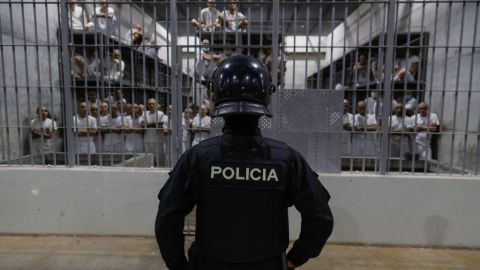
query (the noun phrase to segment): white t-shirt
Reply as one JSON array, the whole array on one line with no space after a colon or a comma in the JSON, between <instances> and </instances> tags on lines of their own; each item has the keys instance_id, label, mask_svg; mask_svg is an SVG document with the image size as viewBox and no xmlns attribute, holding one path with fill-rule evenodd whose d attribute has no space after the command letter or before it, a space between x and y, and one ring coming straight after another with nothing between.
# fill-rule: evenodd
<instances>
[{"instance_id":1,"label":"white t-shirt","mask_svg":"<svg viewBox=\"0 0 480 270\"><path fill-rule=\"evenodd\" d=\"M95 24L96 29L100 31L108 31L110 35L111 34L114 34L116 31L115 27L116 23L116 19L114 11L115 10L111 7L107 7L107 13L102 12L101 7L102 6L99 6L95 8L95 15L101 15L105 16L103 17L94 16ZM108 14L113 14L112 18L108 17Z\"/></svg>"},{"instance_id":2,"label":"white t-shirt","mask_svg":"<svg viewBox=\"0 0 480 270\"><path fill-rule=\"evenodd\" d=\"M57 129L57 125L55 121L49 118L44 119L46 120L41 120L37 118L36 118L31 121L31 126L32 130L38 132L36 133L42 134L42 130L49 129L54 134ZM43 151L52 151L53 149L53 138L48 139L44 138L43 139L43 145L42 147L41 141L42 143L42 138L35 138L37 139L32 139L32 142L34 150L35 151L41 152L41 149L43 146Z\"/></svg>"},{"instance_id":3,"label":"white t-shirt","mask_svg":"<svg viewBox=\"0 0 480 270\"><path fill-rule=\"evenodd\" d=\"M206 27L208 31L212 31L214 30L214 26L219 15L220 15L220 11L214 8L213 11L210 11L209 8L205 8L201 10L199 20L202 24L206 25Z\"/></svg>"},{"instance_id":4,"label":"white t-shirt","mask_svg":"<svg viewBox=\"0 0 480 270\"><path fill-rule=\"evenodd\" d=\"M132 120L132 124L133 128L141 128L143 124L144 120L143 116L138 116L140 117L134 118Z\"/></svg>"},{"instance_id":5,"label":"white t-shirt","mask_svg":"<svg viewBox=\"0 0 480 270\"><path fill-rule=\"evenodd\" d=\"M199 114L197 114L194 118L192 122L192 126L194 133L194 138L193 145L197 144L201 141L210 137L210 132L205 130L205 131L194 130L197 128L208 129L212 128L211 127L211 117L207 115L202 118L201 119Z\"/></svg>"},{"instance_id":6,"label":"white t-shirt","mask_svg":"<svg viewBox=\"0 0 480 270\"><path fill-rule=\"evenodd\" d=\"M69 8L71 7L68 8L69 22L70 28L76 30L83 30L85 26L84 25L84 16L86 16L83 10L83 8L77 5L76 4L73 11Z\"/></svg>"},{"instance_id":7,"label":"white t-shirt","mask_svg":"<svg viewBox=\"0 0 480 270\"><path fill-rule=\"evenodd\" d=\"M97 121L95 117L91 116L89 116L82 118L78 115L77 116L73 116L73 124L74 130L75 132L79 131L86 132L88 128L89 129L96 129L97 127ZM77 138L79 142L88 142L93 141L94 136L90 135L92 136L86 136Z\"/></svg>"},{"instance_id":8,"label":"white t-shirt","mask_svg":"<svg viewBox=\"0 0 480 270\"><path fill-rule=\"evenodd\" d=\"M245 14L244 16L241 12L236 12L235 14L231 14L229 10L224 10L224 16L225 20L229 20L231 23L231 29L228 28L226 24L225 27L225 31L228 32L237 31L238 29L238 27L242 19L245 18Z\"/></svg>"},{"instance_id":9,"label":"white t-shirt","mask_svg":"<svg viewBox=\"0 0 480 270\"><path fill-rule=\"evenodd\" d=\"M99 115L98 119L99 117L99 124L98 122L99 127L106 128L109 126L109 122L110 116L109 114L105 115L106 116Z\"/></svg>"},{"instance_id":10,"label":"white t-shirt","mask_svg":"<svg viewBox=\"0 0 480 270\"><path fill-rule=\"evenodd\" d=\"M148 110L145 114L145 125L150 125L156 123L158 123L158 128L149 128L147 127L145 135L145 139L144 139L146 143L155 143L159 142L160 136L159 138L159 133L160 129L164 126L161 124L165 120L163 112L159 111L152 113Z\"/></svg>"},{"instance_id":11,"label":"white t-shirt","mask_svg":"<svg viewBox=\"0 0 480 270\"><path fill-rule=\"evenodd\" d=\"M110 103L108 104L118 103L120 102L116 100L115 97L111 96L108 96L105 100L105 102ZM121 99L122 104L126 104L126 99L124 98Z\"/></svg>"},{"instance_id":12,"label":"white t-shirt","mask_svg":"<svg viewBox=\"0 0 480 270\"><path fill-rule=\"evenodd\" d=\"M370 125L377 124L377 122L375 116L376 115L368 114L364 115L366 116L359 115L361 114L356 114L355 117L354 126L357 127L364 128Z\"/></svg>"},{"instance_id":13,"label":"white t-shirt","mask_svg":"<svg viewBox=\"0 0 480 270\"><path fill-rule=\"evenodd\" d=\"M343 124L348 124L353 125L353 114L347 112L347 113L343 115Z\"/></svg>"},{"instance_id":14,"label":"white t-shirt","mask_svg":"<svg viewBox=\"0 0 480 270\"><path fill-rule=\"evenodd\" d=\"M395 115L392 115L389 119L389 125L390 129L402 129L404 130L408 128L414 128L415 125L413 119L407 116L405 117L399 117ZM398 143L402 142L404 143L408 143L408 141L404 135L409 135L409 134L406 130L404 134L392 134L390 138L391 138L392 142Z\"/></svg>"},{"instance_id":15,"label":"white t-shirt","mask_svg":"<svg viewBox=\"0 0 480 270\"><path fill-rule=\"evenodd\" d=\"M118 81L122 79L123 77L123 73L125 68L125 64L123 60L119 60L121 61L118 63L116 63L112 58L109 63L109 67L108 78L109 79L116 81Z\"/></svg>"},{"instance_id":16,"label":"white t-shirt","mask_svg":"<svg viewBox=\"0 0 480 270\"><path fill-rule=\"evenodd\" d=\"M407 116L405 118L403 117L399 117L395 115L392 115L389 119L389 125L390 129L399 129L414 128L415 125L413 119ZM391 122L391 126L390 124Z\"/></svg>"},{"instance_id":17,"label":"white t-shirt","mask_svg":"<svg viewBox=\"0 0 480 270\"><path fill-rule=\"evenodd\" d=\"M419 114L415 115L417 116L412 116L412 121L416 121L416 125L417 127L421 125L427 125L429 126L433 124L440 125L440 122L437 114L433 113L429 113L429 117L423 117ZM427 138L428 132L422 131L424 132L418 132L416 136L416 139L417 143L421 144L425 146L426 146L428 142Z\"/></svg>"}]
</instances>

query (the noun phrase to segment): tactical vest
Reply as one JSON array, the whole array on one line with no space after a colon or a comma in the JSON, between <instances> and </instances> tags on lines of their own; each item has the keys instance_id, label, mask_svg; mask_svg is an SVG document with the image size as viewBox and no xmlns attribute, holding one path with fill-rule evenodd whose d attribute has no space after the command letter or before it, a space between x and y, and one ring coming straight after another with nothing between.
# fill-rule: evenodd
<instances>
[{"instance_id":1,"label":"tactical vest","mask_svg":"<svg viewBox=\"0 0 480 270\"><path fill-rule=\"evenodd\" d=\"M196 241L200 254L221 260L236 263L244 263L253 262L280 256L288 248L288 212L286 187L291 174L289 169L288 156L288 147L283 143L269 139L263 138L263 144L260 148L261 153L239 159L226 158L222 152L221 137L217 137L201 147L202 157L209 157L202 161L197 180L201 183L200 187L196 213Z\"/></svg>"}]
</instances>

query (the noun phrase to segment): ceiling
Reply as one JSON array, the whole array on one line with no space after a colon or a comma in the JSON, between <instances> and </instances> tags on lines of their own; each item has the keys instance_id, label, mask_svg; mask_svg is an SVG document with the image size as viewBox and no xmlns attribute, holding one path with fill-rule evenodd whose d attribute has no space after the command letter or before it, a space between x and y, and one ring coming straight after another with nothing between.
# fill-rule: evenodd
<instances>
[{"instance_id":1,"label":"ceiling","mask_svg":"<svg viewBox=\"0 0 480 270\"><path fill-rule=\"evenodd\" d=\"M283 0L280 4L280 26L279 31L287 35L317 35L326 36L350 14L358 8L359 4L358 0L349 0L336 3L332 1L322 4L318 1L303 0L287 1ZM266 32L271 31L273 12L272 1L253 1L250 3L240 0L238 10L249 18L250 31L261 31ZM198 17L201 9L206 7L206 1L184 1L177 1L177 31L179 36L195 35L195 30L190 24L190 20ZM153 10L155 10L157 21L166 28L170 22L167 9L169 4L165 2L161 3L145 3L145 11L153 17ZM216 6L218 10L223 10L227 4L218 0Z\"/></svg>"}]
</instances>

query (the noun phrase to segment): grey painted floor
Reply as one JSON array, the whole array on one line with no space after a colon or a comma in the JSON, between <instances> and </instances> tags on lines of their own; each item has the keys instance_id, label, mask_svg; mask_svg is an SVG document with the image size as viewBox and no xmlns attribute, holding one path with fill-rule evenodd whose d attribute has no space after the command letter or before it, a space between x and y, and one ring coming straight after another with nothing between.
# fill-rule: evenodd
<instances>
[{"instance_id":1,"label":"grey painted floor","mask_svg":"<svg viewBox=\"0 0 480 270\"><path fill-rule=\"evenodd\" d=\"M151 269L167 270L160 256L154 238L138 237L96 237L62 236L0 236L0 270L32 269L41 270L47 269L52 270L88 270L92 269L111 270L147 270ZM371 270L390 269L396 270L415 269L457 269L480 270L480 250L457 250L414 248L350 246L346 245L327 245L320 257L310 261L298 270L307 270L336 269L348 270L353 269Z\"/></svg>"}]
</instances>

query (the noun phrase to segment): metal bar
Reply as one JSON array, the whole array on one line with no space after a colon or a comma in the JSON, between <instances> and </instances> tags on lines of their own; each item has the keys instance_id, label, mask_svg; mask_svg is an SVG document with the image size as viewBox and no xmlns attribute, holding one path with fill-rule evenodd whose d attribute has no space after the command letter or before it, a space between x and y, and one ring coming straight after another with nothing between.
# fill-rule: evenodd
<instances>
[{"instance_id":1,"label":"metal bar","mask_svg":"<svg viewBox=\"0 0 480 270\"><path fill-rule=\"evenodd\" d=\"M70 86L71 84L69 51L68 44L68 33L69 31L67 23L60 23L61 33L61 41L63 69L64 93L65 100L64 101L64 107L66 128L67 150L67 160L66 165L69 167L73 167L75 164L74 139L73 128L73 116L72 106L68 106L72 99L73 100ZM61 0L59 8L60 8L61 12L60 22L68 22L67 4L68 6L67 0Z\"/></svg>"},{"instance_id":2,"label":"metal bar","mask_svg":"<svg viewBox=\"0 0 480 270\"><path fill-rule=\"evenodd\" d=\"M309 47L309 35L310 15L310 7L307 7L306 14L306 22L304 26L306 32L305 35L305 66L304 70L305 78L304 85L305 83L305 89L309 88L308 87L308 57L309 51L308 53ZM306 6L310 5L310 0L307 0ZM274 66L276 70L277 67L278 66Z\"/></svg>"},{"instance_id":3,"label":"metal bar","mask_svg":"<svg viewBox=\"0 0 480 270\"><path fill-rule=\"evenodd\" d=\"M55 110L54 109L53 85L52 70L52 60L51 47L53 46L47 46L47 56L49 60L48 63L48 79L49 85L48 87L50 95L50 112L54 115ZM53 150L52 157L53 155L53 165L56 166L57 164L57 151L56 147L58 144L58 131L56 133L53 129L52 132L54 132L54 135L52 139L52 144L54 145ZM48 42L50 39L50 26L48 18L49 18L48 7L45 3L45 13L46 33L46 37ZM52 121L55 121L57 128L58 129L59 129L60 128L54 118L56 117L52 117ZM48 45L52 45L49 42Z\"/></svg>"},{"instance_id":4,"label":"metal bar","mask_svg":"<svg viewBox=\"0 0 480 270\"><path fill-rule=\"evenodd\" d=\"M293 34L294 32L293 39L293 58L292 69L293 73L292 80L292 88L295 89L296 89L295 80L296 68L297 48L297 43L296 45L297 38L297 34L296 36L297 30L297 9L298 5L295 5L293 8L293 29L294 27ZM295 0L295 4L297 1L298 0Z\"/></svg>"},{"instance_id":5,"label":"metal bar","mask_svg":"<svg viewBox=\"0 0 480 270\"><path fill-rule=\"evenodd\" d=\"M250 46L251 42L251 25L250 23L247 27L247 45ZM248 18L252 18L251 15L251 9L250 0L249 0L248 11L247 10L248 16ZM247 55L251 55L250 47L249 49L248 47L247 54ZM262 50L262 47L260 47L259 50ZM242 40L242 46L243 44L243 38ZM235 50L237 49L236 47Z\"/></svg>"},{"instance_id":6,"label":"metal bar","mask_svg":"<svg viewBox=\"0 0 480 270\"><path fill-rule=\"evenodd\" d=\"M11 164L11 159L10 138L10 131L9 124L8 109L7 92L6 81L5 68L2 68L6 66L5 65L4 58L5 60L4 51L4 46L0 46L0 51L2 71L2 80L4 84L3 88L4 98L4 102L5 120L6 126L5 130L6 140L7 155L6 155L8 163ZM0 34L0 44L3 44L3 34ZM2 19L0 16L0 29L2 29ZM3 149L2 147L3 151L4 153L4 147ZM3 152L2 155L4 155ZM3 140L3 135L2 138Z\"/></svg>"},{"instance_id":7,"label":"metal bar","mask_svg":"<svg viewBox=\"0 0 480 270\"><path fill-rule=\"evenodd\" d=\"M439 7L438 2L435 6L434 24L433 37L433 45L437 44L436 43L437 35L437 31L438 11ZM432 62L430 79L431 83L430 82L429 101L429 107L431 104L433 93L433 76L435 73L435 65L433 60ZM432 48L432 59L435 59L436 48L434 45ZM438 175L439 172L439 162L437 162L437 167L436 171ZM426 143L430 143L429 139ZM440 120L441 122L441 117Z\"/></svg>"},{"instance_id":8,"label":"metal bar","mask_svg":"<svg viewBox=\"0 0 480 270\"><path fill-rule=\"evenodd\" d=\"M330 52L330 65L329 80L328 89L333 89L333 85L332 76L334 71L333 60L333 47L331 47ZM335 2L333 6L332 6L331 25L330 29L331 31L331 46L333 46L334 42L334 34L335 26L334 22L335 14ZM346 23L346 22L347 21L343 22Z\"/></svg>"},{"instance_id":9,"label":"metal bar","mask_svg":"<svg viewBox=\"0 0 480 270\"><path fill-rule=\"evenodd\" d=\"M279 41L278 37L279 33L279 6L278 1L274 1L272 7L272 40L271 57L272 59L271 66L272 79L272 83L276 88L278 84L278 68L279 62L278 64L279 46L278 48Z\"/></svg>"},{"instance_id":10,"label":"metal bar","mask_svg":"<svg viewBox=\"0 0 480 270\"><path fill-rule=\"evenodd\" d=\"M172 37L171 44L172 69L171 76L172 113L173 120L172 131L172 137L176 146L175 151L172 152L171 159L172 164L178 160L181 155L181 149L177 146L181 144L182 129L181 124L181 110L178 108L181 108L182 92L178 85L178 80L181 79L181 61L179 61L178 55L177 40L177 0L170 0L170 32ZM180 72L180 78L178 77Z\"/></svg>"},{"instance_id":11,"label":"metal bar","mask_svg":"<svg viewBox=\"0 0 480 270\"><path fill-rule=\"evenodd\" d=\"M422 62L423 64L424 60L424 59L428 59L428 52L426 53L425 54L424 49L420 49L418 69L418 76L417 89L421 88L420 87L420 81L423 81L423 77L424 77L422 68L423 68ZM420 47L423 47L424 43L424 33L425 11L425 5L423 2L422 6L421 25L420 30L421 28L420 37ZM417 146L416 139L415 137L414 139L413 150L413 155L414 161L411 163L415 162L415 154ZM427 172L428 166L428 159L426 158L423 165L424 167L424 174L428 173ZM417 123L417 119L415 117L415 128L414 132L418 132L416 127ZM428 135L427 137L427 142L429 146L430 144L430 140ZM426 87L422 90L424 90L424 96L423 100L425 101L425 95ZM418 113L414 116L417 117Z\"/></svg>"},{"instance_id":12,"label":"metal bar","mask_svg":"<svg viewBox=\"0 0 480 270\"><path fill-rule=\"evenodd\" d=\"M20 165L23 165L23 156L22 139L20 138L23 138L22 134L22 130L19 120L20 122L19 102L18 87L16 86L14 88L15 89L16 117L17 126L18 126L17 130L18 134L17 135L19 139L18 140L18 149ZM18 83L17 73L16 56L16 52L15 47L12 47L13 67L12 66L14 73L14 81L15 85L19 84ZM13 15L12 6L10 3L9 8L10 14L11 34L12 32L11 41L11 42L15 44L13 32L14 34L13 23Z\"/></svg>"},{"instance_id":13,"label":"metal bar","mask_svg":"<svg viewBox=\"0 0 480 270\"><path fill-rule=\"evenodd\" d=\"M285 18L285 8L283 5L281 8L281 17L280 14L280 3L277 1L273 1L272 9L272 24L273 28L275 23L281 24L281 28L282 33L286 33ZM273 101L272 104L275 104L272 111L273 115L278 115L280 108L280 100L278 96L280 92L285 90L286 80L279 88L272 98ZM279 121L278 117L273 117L273 121L272 123L274 136L278 136ZM286 41L285 36L282 36L282 40L283 46L282 51L285 52L286 48Z\"/></svg>"},{"instance_id":14,"label":"metal bar","mask_svg":"<svg viewBox=\"0 0 480 270\"><path fill-rule=\"evenodd\" d=\"M403 141L407 140L407 146L409 145L408 140L409 139L405 137L405 120L407 116L406 113L406 109L405 104L407 102L403 102L404 107L403 111L402 122L402 134L400 148L400 159L399 170L403 172L403 161L404 161L403 157L405 152L404 145ZM408 14L407 36L407 46L411 46L411 22L412 18L411 13L410 11ZM409 65L409 60L410 54L409 49L407 49L406 56L406 64L407 62L406 70L410 69L409 68L408 63ZM404 88L403 97L405 94L407 84L407 80L405 77L404 82ZM413 4L409 3L409 10L412 10L412 5ZM412 162L412 171L414 167L414 162ZM417 93L415 90L415 97Z\"/></svg>"},{"instance_id":15,"label":"metal bar","mask_svg":"<svg viewBox=\"0 0 480 270\"><path fill-rule=\"evenodd\" d=\"M323 13L322 15L323 10L322 9L323 5L321 4L322 2L322 0L320 0L320 4L318 8L319 19L318 24L318 36L317 34L318 42L318 47L317 64L316 85L316 89L320 89L320 85L322 77L321 76L321 64L320 66L321 60L321 47L322 49L321 39L322 35L321 34L323 22L322 24Z\"/></svg>"},{"instance_id":16,"label":"metal bar","mask_svg":"<svg viewBox=\"0 0 480 270\"><path fill-rule=\"evenodd\" d=\"M464 143L464 148L462 152L467 153L468 132L470 116L471 103L472 89L473 80L474 60L475 51L473 48L470 66L469 86L468 88L469 92L468 93L468 98L466 116L465 130ZM476 8L474 24L472 25L476 26L478 22L478 11L479 3L477 3ZM475 47L476 41L476 28L474 28L473 31L473 44ZM464 174L465 173L466 161L466 157L465 159L464 157L462 166L464 170ZM462 19L462 27L463 25L463 17ZM477 155L478 157L478 152Z\"/></svg>"},{"instance_id":17,"label":"metal bar","mask_svg":"<svg viewBox=\"0 0 480 270\"><path fill-rule=\"evenodd\" d=\"M460 75L460 70L462 62L461 60L462 56L462 49L461 47L458 52L457 76L456 81L456 85L455 89L459 89ZM456 90L454 98L453 125L453 130L456 130L457 115L458 103L458 91L457 92ZM465 3L463 3L462 6L462 13L460 31L460 35L459 44L462 48L463 42L464 19L465 11ZM451 148L451 152L450 150L451 156L450 167L453 167L453 148L455 141L455 135L452 135ZM464 151L463 154L462 171L464 175L465 173L466 151ZM469 116L470 115L466 115L467 120ZM464 144L466 143L464 140Z\"/></svg>"},{"instance_id":18,"label":"metal bar","mask_svg":"<svg viewBox=\"0 0 480 270\"><path fill-rule=\"evenodd\" d=\"M38 104L37 108L43 105L41 101L41 91L40 68L39 52L38 45L39 41L38 40L38 27L36 9L36 4L33 4L33 9L34 29L35 53L36 55L35 64L37 71L37 82L36 86L37 90L37 104ZM44 147L41 147L41 148L42 165L45 165L45 154ZM43 136L41 137L42 143L43 146ZM52 128L52 134L53 132L53 126ZM31 127L31 123L30 121L30 125ZM31 132L30 135L31 137Z\"/></svg>"},{"instance_id":19,"label":"metal bar","mask_svg":"<svg viewBox=\"0 0 480 270\"><path fill-rule=\"evenodd\" d=\"M447 47L445 51L445 57L443 75L443 82L442 84L444 88L446 85L446 79L448 58L448 54L449 48L448 48L450 36L450 30L451 10L451 4L452 6L451 2L448 7L447 24L446 23L447 28L446 41ZM443 119L444 113L445 97L445 93L446 92L442 91L442 99L441 106L440 119ZM449 174L453 173L452 172L451 169L451 165L453 161L453 157L452 155L450 159L450 163ZM441 125L439 130L443 130L443 125ZM450 155L454 154L450 151Z\"/></svg>"},{"instance_id":20,"label":"metal bar","mask_svg":"<svg viewBox=\"0 0 480 270\"><path fill-rule=\"evenodd\" d=\"M395 0L390 0L388 6L387 29L387 44L386 60L384 86L385 89L384 98L385 101L382 110L382 123L388 123L388 119L390 115L391 107L391 97L392 83L391 85L392 78L394 46L395 32L395 23L396 5ZM381 176L387 174L388 159L389 137L388 135L389 131L389 126L385 124L381 126L381 145L380 152L381 154L379 167Z\"/></svg>"},{"instance_id":21,"label":"metal bar","mask_svg":"<svg viewBox=\"0 0 480 270\"><path fill-rule=\"evenodd\" d=\"M469 93L469 99L470 101L473 79L474 69L475 49L472 49L471 68L469 87L470 92ZM474 174L478 176L478 167L480 155L480 136L477 136L477 144ZM473 39L473 45L477 44L476 43L477 30L476 26L478 25L479 10L480 2L477 2L477 4L475 10L475 21L474 26L475 24ZM470 102L469 102L467 110L467 115L471 114L470 113ZM466 132L467 130L469 125L468 124L468 120L469 118L467 116ZM479 119L479 127L480 125L480 117Z\"/></svg>"}]
</instances>

